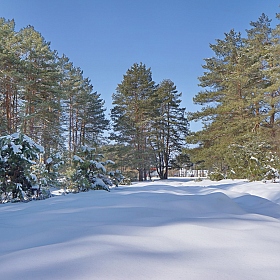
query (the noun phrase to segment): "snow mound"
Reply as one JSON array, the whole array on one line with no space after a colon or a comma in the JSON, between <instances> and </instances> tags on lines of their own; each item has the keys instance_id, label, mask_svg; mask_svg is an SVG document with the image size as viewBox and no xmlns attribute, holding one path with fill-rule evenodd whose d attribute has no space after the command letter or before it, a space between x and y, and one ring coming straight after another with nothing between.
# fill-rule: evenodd
<instances>
[{"instance_id":1,"label":"snow mound","mask_svg":"<svg viewBox=\"0 0 280 280\"><path fill-rule=\"evenodd\" d=\"M63 190L58 191L58 195L46 200L27 203L6 204L0 205L1 236L0 243L0 271L1 279L10 280L19 279L38 280L65 279L69 280L84 279L98 279L115 280L132 279L136 280L157 279L163 280L178 279L196 280L201 279L213 280L220 279L234 280L238 279L271 280L278 280L280 273L280 205L276 202L280 195L279 184L252 182L231 181L211 182L207 180L199 182L181 179L173 179L164 181L135 183L131 186L122 186L118 188L112 188L111 192L95 191L64 195Z\"/></svg>"},{"instance_id":2,"label":"snow mound","mask_svg":"<svg viewBox=\"0 0 280 280\"><path fill-rule=\"evenodd\" d=\"M248 213L258 214L275 218L279 219L280 217L280 205L273 202L267 199L260 197L252 195L245 195L234 199L235 202L243 209Z\"/></svg>"}]
</instances>

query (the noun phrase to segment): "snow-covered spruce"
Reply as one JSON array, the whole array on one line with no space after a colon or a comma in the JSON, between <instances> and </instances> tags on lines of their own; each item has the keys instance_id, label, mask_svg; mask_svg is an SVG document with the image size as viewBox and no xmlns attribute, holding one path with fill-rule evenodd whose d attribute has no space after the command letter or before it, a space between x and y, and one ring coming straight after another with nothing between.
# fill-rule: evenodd
<instances>
[{"instance_id":1,"label":"snow-covered spruce","mask_svg":"<svg viewBox=\"0 0 280 280\"><path fill-rule=\"evenodd\" d=\"M73 173L71 177L73 183L71 187L73 191L87 191L90 189L96 190L101 189L108 191L110 191L110 187L114 185L117 186L124 178L124 177L119 170L113 171L107 171L106 166L111 164L112 166L114 163L112 160L102 161L104 157L100 154L96 154L96 149L86 146L82 146L79 155L74 155L73 158L74 165L74 169Z\"/></svg>"},{"instance_id":2,"label":"snow-covered spruce","mask_svg":"<svg viewBox=\"0 0 280 280\"><path fill-rule=\"evenodd\" d=\"M59 178L62 176L59 172L60 167L65 164L60 153L55 152L43 163L43 157L44 151L43 147L34 142L31 138L21 133L13 133L15 134L0 137L0 203L24 201L27 201L35 199L42 199L50 197L51 195L49 188L52 187L61 187Z\"/></svg>"},{"instance_id":3,"label":"snow-covered spruce","mask_svg":"<svg viewBox=\"0 0 280 280\"><path fill-rule=\"evenodd\" d=\"M43 147L37 144L29 137L21 133L13 133L15 134L0 137L0 203L8 202L27 201L31 199L35 196L38 196L40 192L40 187L36 175L32 171L32 167L36 165L39 162L40 156L44 151Z\"/></svg>"}]
</instances>

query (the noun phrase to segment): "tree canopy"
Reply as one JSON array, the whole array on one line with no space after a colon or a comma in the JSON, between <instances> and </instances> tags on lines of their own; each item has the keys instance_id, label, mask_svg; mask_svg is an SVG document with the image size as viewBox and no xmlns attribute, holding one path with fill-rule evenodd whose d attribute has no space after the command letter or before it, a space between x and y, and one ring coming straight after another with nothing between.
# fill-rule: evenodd
<instances>
[{"instance_id":1,"label":"tree canopy","mask_svg":"<svg viewBox=\"0 0 280 280\"><path fill-rule=\"evenodd\" d=\"M188 122L185 116L185 109L179 107L181 102L180 97L173 82L169 80L164 80L158 86L152 79L151 69L146 67L143 63L137 64L136 62L125 74L123 80L118 86L114 95L113 93L113 107L111 111L111 117L113 122L114 132L110 138L123 145L123 149L127 154L127 158L130 160L129 164L139 172L139 181L144 180L152 168L156 168L158 174L161 179L167 179L170 165L170 161L175 154L179 153L185 142L185 138L188 132Z\"/></svg>"},{"instance_id":2,"label":"tree canopy","mask_svg":"<svg viewBox=\"0 0 280 280\"><path fill-rule=\"evenodd\" d=\"M188 138L189 142L196 145L191 151L194 160L203 160L208 168L217 168L229 177L246 177L252 179L258 179L266 175L272 152L275 160L279 155L279 59L279 27L273 30L270 26L271 20L263 13L258 20L250 23L252 29L246 30L247 37L243 38L240 33L233 30L225 34L224 40L219 39L209 47L214 51L214 56L205 60L203 76L199 77L200 85L204 90L200 91L194 98L194 103L202 106L201 110L190 114L190 120L201 120L203 124L203 129L194 133ZM245 149L247 156L245 160L242 154ZM252 169L252 160L258 163ZM260 162L267 158L265 162Z\"/></svg>"}]
</instances>

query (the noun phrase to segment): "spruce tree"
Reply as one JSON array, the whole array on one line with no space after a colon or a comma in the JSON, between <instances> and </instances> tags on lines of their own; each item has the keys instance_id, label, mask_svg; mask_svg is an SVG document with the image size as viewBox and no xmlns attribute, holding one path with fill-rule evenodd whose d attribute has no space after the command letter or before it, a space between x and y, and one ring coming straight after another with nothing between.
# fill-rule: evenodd
<instances>
[{"instance_id":1,"label":"spruce tree","mask_svg":"<svg viewBox=\"0 0 280 280\"><path fill-rule=\"evenodd\" d=\"M32 168L40 158L40 154L44 153L43 147L35 143L32 139L25 135L20 133L13 133L15 134L0 137L0 194L4 197L4 201L9 201L28 200L33 196L32 189L35 185L37 180L32 174L31 166Z\"/></svg>"}]
</instances>

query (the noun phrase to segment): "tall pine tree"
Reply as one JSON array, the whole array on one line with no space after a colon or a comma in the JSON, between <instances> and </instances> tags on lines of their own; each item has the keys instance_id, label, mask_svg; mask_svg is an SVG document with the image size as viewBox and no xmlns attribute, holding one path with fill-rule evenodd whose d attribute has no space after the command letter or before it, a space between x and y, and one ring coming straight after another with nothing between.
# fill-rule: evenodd
<instances>
[{"instance_id":1,"label":"tall pine tree","mask_svg":"<svg viewBox=\"0 0 280 280\"><path fill-rule=\"evenodd\" d=\"M116 93L113 94L113 104L114 106L111 111L111 116L113 123L114 133L111 138L120 144L124 144L130 147L129 153L126 157L131 158L129 154L133 154L133 161L130 163L132 167L138 170L139 176L139 181L144 180L150 167L150 152L147 140L148 140L149 119L151 107L151 96L153 95L155 88L155 83L152 79L151 69L146 67L143 63L138 64L136 62L126 73L123 77L123 81L117 86Z\"/></svg>"},{"instance_id":2,"label":"tall pine tree","mask_svg":"<svg viewBox=\"0 0 280 280\"><path fill-rule=\"evenodd\" d=\"M171 165L170 160L180 153L185 144L185 139L188 134L188 122L185 116L185 108L180 108L181 99L180 98L182 94L178 92L174 83L170 80L163 80L159 85L153 95L153 108L150 113L152 117L151 119L150 126L149 142L153 150L157 171L161 179L168 179L168 171Z\"/></svg>"}]
</instances>

